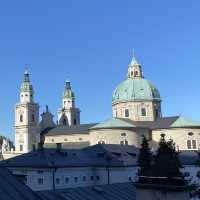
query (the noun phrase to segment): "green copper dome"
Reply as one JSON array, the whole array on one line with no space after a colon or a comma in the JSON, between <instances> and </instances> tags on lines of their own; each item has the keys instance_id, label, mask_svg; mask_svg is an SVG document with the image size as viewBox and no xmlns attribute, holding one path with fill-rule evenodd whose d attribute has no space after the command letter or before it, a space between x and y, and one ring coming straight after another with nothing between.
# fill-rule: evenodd
<instances>
[{"instance_id":1,"label":"green copper dome","mask_svg":"<svg viewBox=\"0 0 200 200\"><path fill-rule=\"evenodd\" d=\"M151 82L145 79L141 78L128 78L120 84L118 86L113 92L112 103L116 103L124 101L131 101L150 100L156 100L160 101L161 99L159 91L156 88Z\"/></svg>"}]
</instances>

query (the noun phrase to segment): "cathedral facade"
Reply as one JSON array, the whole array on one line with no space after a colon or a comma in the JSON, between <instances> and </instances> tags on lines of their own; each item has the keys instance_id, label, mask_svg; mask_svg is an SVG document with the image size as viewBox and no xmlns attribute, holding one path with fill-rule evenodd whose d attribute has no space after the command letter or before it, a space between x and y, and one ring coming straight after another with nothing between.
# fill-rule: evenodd
<instances>
[{"instance_id":1,"label":"cathedral facade","mask_svg":"<svg viewBox=\"0 0 200 200\"><path fill-rule=\"evenodd\" d=\"M194 121L182 116L163 117L161 104L162 100L159 90L148 80L144 78L142 67L134 56L128 66L127 78L117 86L113 93L112 100L112 117L99 123L80 124L80 109L76 107L75 100L75 95L72 89L70 81L66 81L62 101L62 106L58 109L57 118L57 122L54 122L53 115L46 106L46 111L41 114L41 119L39 116L39 104L34 101L34 90L31 84L28 71L25 72L24 79L20 89L20 102L16 104L15 111L15 154L20 154L32 151L37 148L39 144L43 143L47 148L50 147L62 146L62 148L81 148L99 143L106 144L133 145L139 149L143 136L149 139L152 149L156 149L158 143L160 139L161 134L165 134L166 139L173 139L178 150L198 150L200 147L200 122Z\"/></svg>"}]
</instances>

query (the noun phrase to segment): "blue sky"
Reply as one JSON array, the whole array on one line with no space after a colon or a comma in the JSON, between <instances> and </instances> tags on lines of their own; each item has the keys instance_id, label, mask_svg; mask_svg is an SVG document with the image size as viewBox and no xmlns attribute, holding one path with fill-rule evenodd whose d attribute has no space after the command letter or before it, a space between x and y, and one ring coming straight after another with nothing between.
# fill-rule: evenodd
<instances>
[{"instance_id":1,"label":"blue sky","mask_svg":"<svg viewBox=\"0 0 200 200\"><path fill-rule=\"evenodd\" d=\"M47 103L51 111L56 115L57 110L61 105L61 97L66 79L70 79L77 99L77 105L81 110L81 119L82 123L101 121L111 116L111 105L112 91L126 76L128 64L134 47L137 59L142 63L145 77L153 82L160 91L163 101L162 107L164 115L171 115L182 114L200 121L199 105L200 93L199 85L200 63L200 16L199 12L200 1L172 0L165 1L155 0L150 1L144 0L126 0L122 1L110 0L75 0L71 1L61 0L57 1L49 0L24 0L14 1L9 0L0 2L0 92L0 133L14 139L14 105L18 101L19 87L22 81L25 64L28 64L36 94L35 99L40 105L42 112Z\"/></svg>"}]
</instances>

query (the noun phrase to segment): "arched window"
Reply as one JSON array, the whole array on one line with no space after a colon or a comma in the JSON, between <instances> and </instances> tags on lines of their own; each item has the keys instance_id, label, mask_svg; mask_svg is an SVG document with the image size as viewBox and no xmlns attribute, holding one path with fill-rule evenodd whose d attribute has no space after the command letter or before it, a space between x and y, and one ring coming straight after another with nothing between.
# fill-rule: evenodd
<instances>
[{"instance_id":1,"label":"arched window","mask_svg":"<svg viewBox=\"0 0 200 200\"><path fill-rule=\"evenodd\" d=\"M134 74L134 76L137 76L138 75L138 71L135 71Z\"/></svg>"},{"instance_id":2,"label":"arched window","mask_svg":"<svg viewBox=\"0 0 200 200\"><path fill-rule=\"evenodd\" d=\"M77 123L76 119L74 119L74 125L78 124Z\"/></svg>"},{"instance_id":3,"label":"arched window","mask_svg":"<svg viewBox=\"0 0 200 200\"><path fill-rule=\"evenodd\" d=\"M131 76L133 76L133 71L131 71Z\"/></svg>"},{"instance_id":4,"label":"arched window","mask_svg":"<svg viewBox=\"0 0 200 200\"><path fill-rule=\"evenodd\" d=\"M23 122L23 115L21 113L20 118L20 122Z\"/></svg>"}]
</instances>

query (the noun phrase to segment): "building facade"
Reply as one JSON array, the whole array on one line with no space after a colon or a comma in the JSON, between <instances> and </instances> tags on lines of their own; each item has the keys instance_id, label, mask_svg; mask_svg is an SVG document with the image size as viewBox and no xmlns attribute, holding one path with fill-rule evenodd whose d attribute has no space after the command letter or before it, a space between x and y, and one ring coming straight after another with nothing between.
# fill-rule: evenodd
<instances>
[{"instance_id":1,"label":"building facade","mask_svg":"<svg viewBox=\"0 0 200 200\"><path fill-rule=\"evenodd\" d=\"M183 116L173 116L167 117L163 116L161 104L162 100L159 91L151 81L145 79L141 64L133 57L129 65L126 79L119 84L114 91L112 97L112 117L99 123L83 124L80 123L80 109L76 107L75 96L70 81L66 81L61 106L58 110L58 115L57 120L53 120L53 115L46 106L46 111L41 114L41 120L39 117L39 104L34 101L34 92L33 87L30 82L29 74L26 70L20 92L20 102L16 104L15 113L15 154L30 152L36 148L40 142L44 143L46 147L55 147L58 142L65 148L81 148L100 143L110 144L131 145L139 148L143 136L149 139L151 144L151 149L156 149L160 138L161 134L165 134L167 139L172 138L176 144L177 149L182 150L198 150L200 147L200 122L192 120ZM9 152L3 154L5 158L8 156Z\"/></svg>"}]
</instances>

